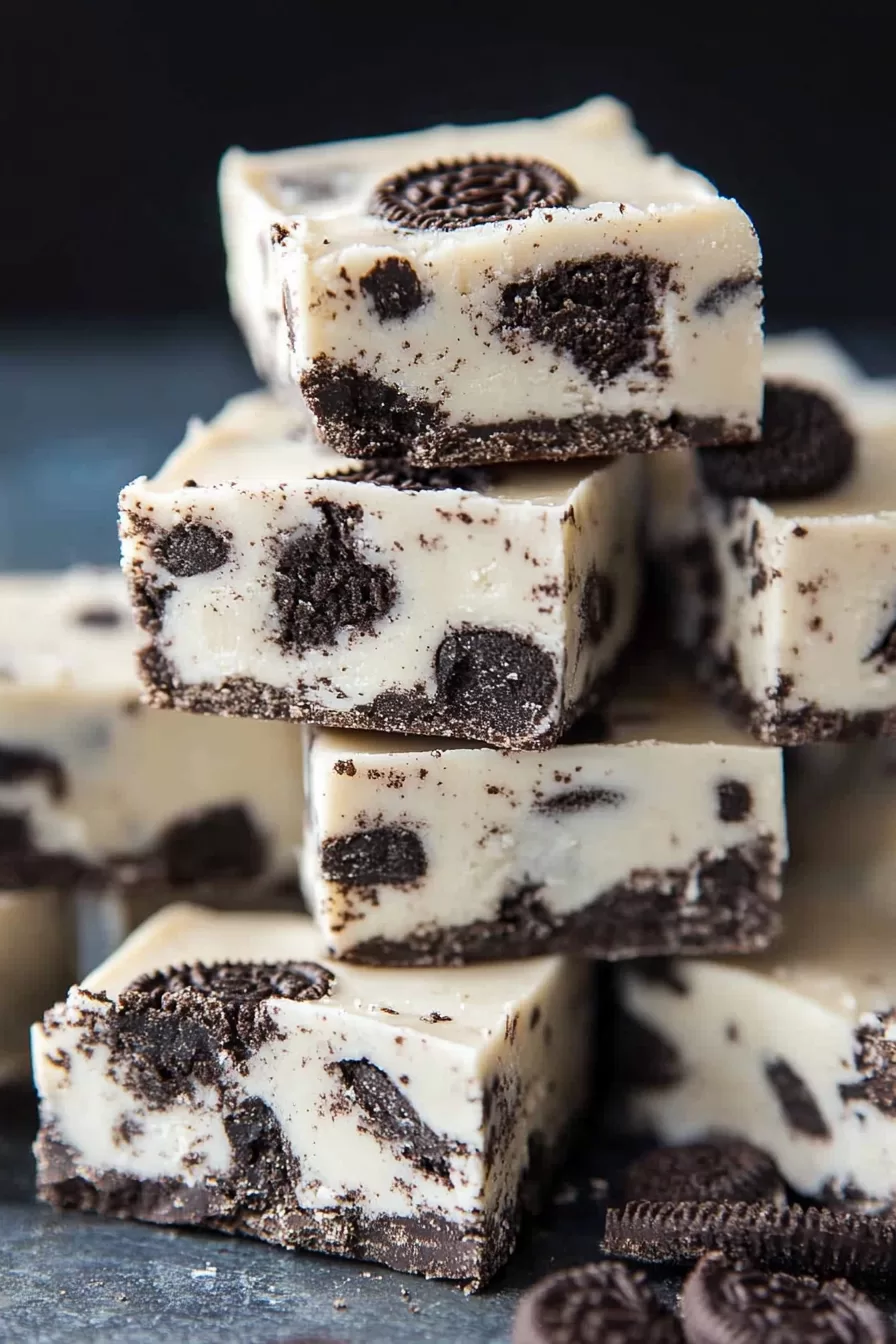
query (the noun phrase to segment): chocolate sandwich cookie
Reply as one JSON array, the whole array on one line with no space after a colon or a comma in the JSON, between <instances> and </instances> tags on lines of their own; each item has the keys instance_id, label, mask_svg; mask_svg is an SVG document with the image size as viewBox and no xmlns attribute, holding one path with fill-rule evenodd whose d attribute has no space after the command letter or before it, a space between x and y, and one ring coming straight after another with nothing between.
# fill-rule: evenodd
<instances>
[{"instance_id":1,"label":"chocolate sandwich cookie","mask_svg":"<svg viewBox=\"0 0 896 1344\"><path fill-rule=\"evenodd\" d=\"M784 1197L784 1185L774 1160L766 1153L743 1140L721 1138L717 1141L656 1148L633 1162L624 1175L624 1193L626 1201L690 1201L751 1202L763 1200L774 1202Z\"/></svg>"},{"instance_id":2,"label":"chocolate sandwich cookie","mask_svg":"<svg viewBox=\"0 0 896 1344\"><path fill-rule=\"evenodd\" d=\"M824 1277L842 1277L869 1282L887 1282L896 1272L896 1219L817 1207L785 1206L768 1203L662 1202L639 1202L628 1203L622 1210L608 1209L603 1246L605 1253L650 1263L685 1264L698 1258L704 1251L717 1250L769 1270L814 1274Z\"/></svg>"},{"instance_id":3,"label":"chocolate sandwich cookie","mask_svg":"<svg viewBox=\"0 0 896 1344\"><path fill-rule=\"evenodd\" d=\"M512 1344L593 1344L605 1340L620 1344L676 1344L683 1338L677 1320L655 1297L643 1272L632 1270L619 1262L604 1261L558 1272L542 1280L526 1293L520 1302L514 1321Z\"/></svg>"},{"instance_id":4,"label":"chocolate sandwich cookie","mask_svg":"<svg viewBox=\"0 0 896 1344\"><path fill-rule=\"evenodd\" d=\"M890 1344L894 1334L886 1317L870 1300L841 1279L821 1284L813 1278L782 1273L769 1274L738 1263L732 1264L720 1252L706 1254L685 1281L681 1297L682 1320L687 1344L788 1344Z\"/></svg>"}]
</instances>

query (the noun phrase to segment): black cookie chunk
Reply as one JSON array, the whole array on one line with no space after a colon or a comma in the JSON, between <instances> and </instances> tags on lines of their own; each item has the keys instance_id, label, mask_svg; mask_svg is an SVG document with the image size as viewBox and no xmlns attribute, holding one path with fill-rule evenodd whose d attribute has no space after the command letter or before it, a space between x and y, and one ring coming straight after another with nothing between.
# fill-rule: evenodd
<instances>
[{"instance_id":1,"label":"black cookie chunk","mask_svg":"<svg viewBox=\"0 0 896 1344\"><path fill-rule=\"evenodd\" d=\"M233 1111L224 1114L223 1125L233 1153L232 1167L226 1180L233 1185L241 1207L253 1211L263 1212L279 1201L288 1202L300 1177L300 1165L289 1147L279 1123L270 1107L258 1097L243 1100Z\"/></svg>"},{"instance_id":2,"label":"black cookie chunk","mask_svg":"<svg viewBox=\"0 0 896 1344\"><path fill-rule=\"evenodd\" d=\"M894 1046L889 1034L896 1018L893 1013L869 1013L864 1016L860 1025L856 1028L854 1040L854 1061L861 1078L853 1082L840 1084L839 1091L844 1101L861 1101L874 1107L886 1117L896 1117L896 1081L894 1075Z\"/></svg>"},{"instance_id":3,"label":"black cookie chunk","mask_svg":"<svg viewBox=\"0 0 896 1344\"><path fill-rule=\"evenodd\" d=\"M538 1283L522 1297L514 1319L512 1344L598 1344L601 1340L620 1344L677 1344L682 1338L677 1320L656 1298L643 1271L633 1271L619 1262L603 1261L554 1273Z\"/></svg>"},{"instance_id":4,"label":"black cookie chunk","mask_svg":"<svg viewBox=\"0 0 896 1344\"><path fill-rule=\"evenodd\" d=\"M338 1061L333 1067L341 1076L349 1097L363 1112L373 1133L396 1148L404 1159L417 1168L448 1183L451 1176L451 1156L455 1149L454 1145L439 1136L424 1123L405 1095L383 1071L366 1059Z\"/></svg>"},{"instance_id":5,"label":"black cookie chunk","mask_svg":"<svg viewBox=\"0 0 896 1344\"><path fill-rule=\"evenodd\" d=\"M667 370L661 347L661 298L669 284L671 269L667 264L642 256L620 257L604 253L582 262L562 261L503 287L495 331L512 345L521 334L550 348L558 355L567 357L595 383L603 387L635 368L663 377Z\"/></svg>"},{"instance_id":6,"label":"black cookie chunk","mask_svg":"<svg viewBox=\"0 0 896 1344\"><path fill-rule=\"evenodd\" d=\"M424 304L425 298L419 277L410 262L403 257L393 256L378 261L360 280L359 285L362 293L370 299L381 322L405 319Z\"/></svg>"},{"instance_id":7,"label":"black cookie chunk","mask_svg":"<svg viewBox=\"0 0 896 1344\"><path fill-rule=\"evenodd\" d=\"M486 726L508 736L519 736L534 728L551 706L559 687L553 658L529 637L504 630L464 627L444 638L437 651L435 665L438 697L455 719L468 725L472 734Z\"/></svg>"},{"instance_id":8,"label":"black cookie chunk","mask_svg":"<svg viewBox=\"0 0 896 1344\"><path fill-rule=\"evenodd\" d=\"M615 587L611 578L604 572L592 569L589 573L584 583L580 600L580 610L585 634L588 640L594 644L599 644L612 628L616 607Z\"/></svg>"},{"instance_id":9,"label":"black cookie chunk","mask_svg":"<svg viewBox=\"0 0 896 1344\"><path fill-rule=\"evenodd\" d=\"M623 791L601 787L581 787L556 793L538 800L535 805L535 811L551 815L564 814L602 808L618 808L626 799Z\"/></svg>"},{"instance_id":10,"label":"black cookie chunk","mask_svg":"<svg viewBox=\"0 0 896 1344\"><path fill-rule=\"evenodd\" d=\"M706 1254L684 1282L681 1298L682 1321L688 1344L801 1344L890 1344L893 1338L887 1318L872 1302L841 1279L822 1284L813 1278L782 1273L766 1273L729 1260L719 1252Z\"/></svg>"},{"instance_id":11,"label":"black cookie chunk","mask_svg":"<svg viewBox=\"0 0 896 1344\"><path fill-rule=\"evenodd\" d=\"M887 626L879 638L868 653L862 660L865 663L879 660L879 670L889 669L896 664L896 620L892 620Z\"/></svg>"},{"instance_id":12,"label":"black cookie chunk","mask_svg":"<svg viewBox=\"0 0 896 1344\"><path fill-rule=\"evenodd\" d=\"M402 885L419 880L427 872L427 860L424 847L416 832L397 826L382 826L324 839L321 849L322 872L325 878L350 887L363 887L381 884Z\"/></svg>"},{"instance_id":13,"label":"black cookie chunk","mask_svg":"<svg viewBox=\"0 0 896 1344\"><path fill-rule=\"evenodd\" d=\"M407 229L453 229L484 223L524 217L539 207L562 207L572 202L578 191L574 182L557 168L538 160L493 158L469 158L414 167L383 180L375 189L370 206L371 213Z\"/></svg>"},{"instance_id":14,"label":"black cookie chunk","mask_svg":"<svg viewBox=\"0 0 896 1344\"><path fill-rule=\"evenodd\" d=\"M723 1202L774 1200L784 1195L784 1184L774 1160L763 1151L744 1141L736 1139L720 1139L716 1141L657 1148L632 1163L624 1174L625 1201L696 1201L715 1200Z\"/></svg>"},{"instance_id":15,"label":"black cookie chunk","mask_svg":"<svg viewBox=\"0 0 896 1344\"><path fill-rule=\"evenodd\" d=\"M383 566L367 563L356 546L352 530L364 515L359 505L339 506L325 500L313 501L321 516L320 525L289 535L281 542L275 573L274 595L280 618L280 639L284 648L294 652L334 645L342 629L370 635L379 621L389 613L398 592L392 573Z\"/></svg>"},{"instance_id":16,"label":"black cookie chunk","mask_svg":"<svg viewBox=\"0 0 896 1344\"><path fill-rule=\"evenodd\" d=\"M733 779L727 779L719 782L716 788L717 800L717 818L725 823L738 823L744 821L750 815L752 808L752 792L744 782Z\"/></svg>"},{"instance_id":17,"label":"black cookie chunk","mask_svg":"<svg viewBox=\"0 0 896 1344\"><path fill-rule=\"evenodd\" d=\"M316 479L375 484L407 492L444 490L459 490L482 493L499 480L501 473L497 471L472 468L426 468L414 466L400 459L380 459Z\"/></svg>"},{"instance_id":18,"label":"black cookie chunk","mask_svg":"<svg viewBox=\"0 0 896 1344\"><path fill-rule=\"evenodd\" d=\"M823 1278L842 1277L871 1283L891 1280L896 1268L896 1221L878 1214L851 1213L824 1207L783 1206L775 1203L711 1202L631 1202L622 1209L608 1208L603 1246L605 1253L648 1263L681 1265L698 1259L705 1251L716 1250L768 1270L813 1274Z\"/></svg>"},{"instance_id":19,"label":"black cookie chunk","mask_svg":"<svg viewBox=\"0 0 896 1344\"><path fill-rule=\"evenodd\" d=\"M154 546L154 554L159 563L173 576L183 578L214 571L226 563L230 553L229 542L225 536L207 524L197 523L180 523L168 531Z\"/></svg>"},{"instance_id":20,"label":"black cookie chunk","mask_svg":"<svg viewBox=\"0 0 896 1344\"><path fill-rule=\"evenodd\" d=\"M409 440L420 438L435 428L444 417L438 405L428 401L409 397L393 385L348 363L339 363L326 356L317 356L301 377L301 390L312 414L325 431L327 441L340 451L379 458L402 456Z\"/></svg>"},{"instance_id":21,"label":"black cookie chunk","mask_svg":"<svg viewBox=\"0 0 896 1344\"><path fill-rule=\"evenodd\" d=\"M85 626L100 629L104 628L109 629L117 627L124 623L125 617L124 613L112 606L106 605L99 605L85 608L78 612L75 618L77 623Z\"/></svg>"},{"instance_id":22,"label":"black cookie chunk","mask_svg":"<svg viewBox=\"0 0 896 1344\"><path fill-rule=\"evenodd\" d=\"M37 749L0 745L0 785L16 785L34 781L43 785L54 800L61 800L67 792L68 784L65 769L59 760Z\"/></svg>"},{"instance_id":23,"label":"black cookie chunk","mask_svg":"<svg viewBox=\"0 0 896 1344\"><path fill-rule=\"evenodd\" d=\"M786 1060L779 1057L766 1063L765 1072L769 1083L775 1094L788 1125L794 1131L808 1137L826 1140L831 1139L831 1132L814 1096L804 1081Z\"/></svg>"},{"instance_id":24,"label":"black cookie chunk","mask_svg":"<svg viewBox=\"0 0 896 1344\"><path fill-rule=\"evenodd\" d=\"M207 809L197 815L186 817L170 825L164 834L159 846L167 881L176 887L207 881L246 880L259 876L264 870L267 859L267 843L244 806L238 805L226 805Z\"/></svg>"},{"instance_id":25,"label":"black cookie chunk","mask_svg":"<svg viewBox=\"0 0 896 1344\"><path fill-rule=\"evenodd\" d=\"M714 315L719 316L748 290L759 290L761 278L756 272L742 272L735 275L724 278L705 291L694 307L698 316Z\"/></svg>"},{"instance_id":26,"label":"black cookie chunk","mask_svg":"<svg viewBox=\"0 0 896 1344\"><path fill-rule=\"evenodd\" d=\"M847 477L852 468L855 454L855 437L830 399L817 391L787 383L765 383L762 437L757 444L715 446L697 451L703 481L709 490L724 497L750 496L772 501L806 498L831 490Z\"/></svg>"}]
</instances>

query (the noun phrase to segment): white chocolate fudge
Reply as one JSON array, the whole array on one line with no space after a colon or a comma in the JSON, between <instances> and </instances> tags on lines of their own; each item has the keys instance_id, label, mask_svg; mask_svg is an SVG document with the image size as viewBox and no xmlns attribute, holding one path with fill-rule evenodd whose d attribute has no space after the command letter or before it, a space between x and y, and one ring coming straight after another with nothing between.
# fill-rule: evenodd
<instances>
[{"instance_id":1,"label":"white chocolate fudge","mask_svg":"<svg viewBox=\"0 0 896 1344\"><path fill-rule=\"evenodd\" d=\"M586 708L629 636L639 597L640 462L629 457L588 469L576 464L435 472L394 464L352 462L321 446L302 410L279 405L268 394L252 394L233 400L210 426L193 423L184 442L153 479L142 478L121 492L121 544L138 618L148 638L139 661L152 704L215 714L307 720L330 726L440 734L514 747L547 746Z\"/></svg>"},{"instance_id":2,"label":"white chocolate fudge","mask_svg":"<svg viewBox=\"0 0 896 1344\"><path fill-rule=\"evenodd\" d=\"M757 475L740 449L703 455L702 472L717 492L725 462L739 482L734 492L712 493L702 481L697 459L688 454L664 454L650 460L649 546L667 586L676 638L697 653L701 673L761 740L786 744L896 731L896 384L868 380L823 337L808 334L768 341L765 364L775 425L766 449L750 448L754 464L765 463ZM839 482L804 494L800 482L829 480L839 474ZM752 475L757 492L737 493ZM761 482L762 471L778 477Z\"/></svg>"},{"instance_id":3,"label":"white chocolate fudge","mask_svg":"<svg viewBox=\"0 0 896 1344\"><path fill-rule=\"evenodd\" d=\"M745 1138L774 1156L785 1178L802 1194L891 1205L896 1199L896 979L892 949L896 943L896 911L867 898L851 867L821 859L792 865L784 896L785 935L772 951L747 960L679 960L620 971L625 1072L633 1079L629 1117L637 1128L650 1127L666 1142L688 1141L716 1131Z\"/></svg>"},{"instance_id":4,"label":"white chocolate fudge","mask_svg":"<svg viewBox=\"0 0 896 1344\"><path fill-rule=\"evenodd\" d=\"M381 970L327 963L311 921L301 915L223 914L178 904L155 916L36 1026L33 1035L35 1081L41 1098L41 1130L37 1145L39 1193L56 1206L252 1235L285 1246L379 1261L393 1268L481 1284L497 1270L513 1248L522 1213L552 1165L588 1088L591 993L586 963L557 958L453 970Z\"/></svg>"},{"instance_id":5,"label":"white chocolate fudge","mask_svg":"<svg viewBox=\"0 0 896 1344\"><path fill-rule=\"evenodd\" d=\"M312 732L307 763L309 830L303 852L303 888L333 955L371 964L444 964L563 951L608 959L687 952L756 951L777 933L781 867L787 851L780 751L752 743L665 661L625 680L625 688L596 720L576 728L575 740L540 753L499 751L427 739L321 730Z\"/></svg>"},{"instance_id":6,"label":"white chocolate fudge","mask_svg":"<svg viewBox=\"0 0 896 1344\"><path fill-rule=\"evenodd\" d=\"M263 154L231 150L222 161L220 188L230 302L260 375L274 386L300 388L327 443L355 457L403 457L424 467L596 455L755 438L761 403L761 303L759 242L747 216L703 177L648 149L623 104L602 97L555 117L476 127L444 126L417 133Z\"/></svg>"},{"instance_id":7,"label":"white chocolate fudge","mask_svg":"<svg viewBox=\"0 0 896 1344\"><path fill-rule=\"evenodd\" d=\"M141 707L136 666L137 630L132 619L126 586L119 570L82 570L60 574L0 575L0 887L139 888L170 896L171 890L198 892L241 883L254 905L266 890L286 882L298 896L297 852L302 838L302 747L299 729L288 725L212 721Z\"/></svg>"},{"instance_id":8,"label":"white chocolate fudge","mask_svg":"<svg viewBox=\"0 0 896 1344\"><path fill-rule=\"evenodd\" d=\"M75 972L70 911L58 894L44 891L0 891L0 1087L26 1079L29 1074L28 1032L33 1020L73 982Z\"/></svg>"}]
</instances>

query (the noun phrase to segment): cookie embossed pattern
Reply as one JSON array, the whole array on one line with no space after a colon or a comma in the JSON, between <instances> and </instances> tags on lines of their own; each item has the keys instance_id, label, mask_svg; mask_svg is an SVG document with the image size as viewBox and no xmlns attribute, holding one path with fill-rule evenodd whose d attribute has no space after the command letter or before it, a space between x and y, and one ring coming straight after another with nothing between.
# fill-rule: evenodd
<instances>
[{"instance_id":1,"label":"cookie embossed pattern","mask_svg":"<svg viewBox=\"0 0 896 1344\"><path fill-rule=\"evenodd\" d=\"M426 466L588 456L755 439L760 409L761 298L759 245L747 215L702 177L647 149L626 108L609 97L553 117L477 127L443 126L424 132L265 154L231 150L222 163L220 185L231 305L259 372L270 384L302 391L322 436L338 451L357 457L401 457Z\"/></svg>"}]
</instances>

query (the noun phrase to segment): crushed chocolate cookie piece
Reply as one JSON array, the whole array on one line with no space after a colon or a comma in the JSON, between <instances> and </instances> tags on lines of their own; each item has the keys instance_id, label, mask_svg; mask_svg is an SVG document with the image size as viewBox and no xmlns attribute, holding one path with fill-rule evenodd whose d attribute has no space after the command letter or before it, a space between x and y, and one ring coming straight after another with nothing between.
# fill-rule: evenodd
<instances>
[{"instance_id":1,"label":"crushed chocolate cookie piece","mask_svg":"<svg viewBox=\"0 0 896 1344\"><path fill-rule=\"evenodd\" d=\"M863 1076L854 1082L840 1084L839 1091L844 1101L862 1101L872 1106L882 1114L889 1117L896 1116L896 1085L893 1080L896 1069L896 1040L890 1039L890 1030L896 1016L892 1013L866 1013L855 1031L854 1055L856 1068Z\"/></svg>"},{"instance_id":2,"label":"crushed chocolate cookie piece","mask_svg":"<svg viewBox=\"0 0 896 1344\"><path fill-rule=\"evenodd\" d=\"M678 1344L682 1337L679 1325L672 1313L662 1305L652 1291L645 1273L631 1269L619 1262L604 1261L559 1271L543 1279L525 1293L518 1306L513 1325L513 1344L588 1344L611 1340L613 1344Z\"/></svg>"},{"instance_id":3,"label":"crushed chocolate cookie piece","mask_svg":"<svg viewBox=\"0 0 896 1344\"><path fill-rule=\"evenodd\" d=\"M370 299L380 322L404 320L424 304L425 297L418 275L409 261L402 257L391 256L376 262L372 269L360 278L359 285L361 292Z\"/></svg>"},{"instance_id":4,"label":"crushed chocolate cookie piece","mask_svg":"<svg viewBox=\"0 0 896 1344\"><path fill-rule=\"evenodd\" d=\"M740 1202L777 1201L784 1198L785 1186L773 1158L745 1140L721 1138L712 1142L692 1143L654 1149L632 1163L625 1172L624 1191L626 1201L700 1201Z\"/></svg>"},{"instance_id":5,"label":"crushed chocolate cookie piece","mask_svg":"<svg viewBox=\"0 0 896 1344\"><path fill-rule=\"evenodd\" d=\"M580 613L587 639L594 644L599 644L612 628L616 609L616 598L615 587L611 578L603 572L592 569L585 580L580 600Z\"/></svg>"},{"instance_id":6,"label":"crushed chocolate cookie piece","mask_svg":"<svg viewBox=\"0 0 896 1344\"><path fill-rule=\"evenodd\" d=\"M437 404L421 399L414 399L387 382L348 363L337 363L326 356L317 356L301 377L301 390L312 414L324 429L327 440L341 451L364 457L388 458L403 455L409 441L428 436L445 417Z\"/></svg>"},{"instance_id":7,"label":"crushed chocolate cookie piece","mask_svg":"<svg viewBox=\"0 0 896 1344\"><path fill-rule=\"evenodd\" d=\"M757 273L748 271L724 278L705 291L696 304L694 310L698 316L719 316L748 290L757 291L757 298L761 298L761 278Z\"/></svg>"},{"instance_id":8,"label":"crushed chocolate cookie piece","mask_svg":"<svg viewBox=\"0 0 896 1344\"><path fill-rule=\"evenodd\" d=\"M451 1180L451 1158L455 1147L438 1136L421 1118L402 1092L382 1070L365 1059L338 1061L332 1068L338 1071L348 1092L367 1118L373 1133L396 1147L401 1156L412 1165L446 1183Z\"/></svg>"},{"instance_id":9,"label":"crushed chocolate cookie piece","mask_svg":"<svg viewBox=\"0 0 896 1344\"><path fill-rule=\"evenodd\" d=\"M113 606L94 606L85 608L78 612L75 618L77 623L88 627L100 629L102 628L109 629L117 627L124 623L126 618L123 612Z\"/></svg>"},{"instance_id":10,"label":"crushed chocolate cookie piece","mask_svg":"<svg viewBox=\"0 0 896 1344\"><path fill-rule=\"evenodd\" d=\"M382 459L315 479L326 479L331 481L374 484L404 491L458 490L481 493L494 486L500 478L500 473L474 468L426 468L413 466L401 459Z\"/></svg>"},{"instance_id":11,"label":"crushed chocolate cookie piece","mask_svg":"<svg viewBox=\"0 0 896 1344\"><path fill-rule=\"evenodd\" d=\"M171 824L164 833L159 844L167 882L172 886L178 887L206 881L211 882L256 878L266 869L268 844L244 806L238 804L209 808L196 815L183 818Z\"/></svg>"},{"instance_id":12,"label":"crushed chocolate cookie piece","mask_svg":"<svg viewBox=\"0 0 896 1344\"><path fill-rule=\"evenodd\" d=\"M527 732L547 713L557 693L558 681L553 658L529 637L504 630L463 627L444 638L437 651L435 663L439 699L457 719L470 725L472 732L482 723L492 725L509 736Z\"/></svg>"},{"instance_id":13,"label":"crushed chocolate cookie piece","mask_svg":"<svg viewBox=\"0 0 896 1344\"><path fill-rule=\"evenodd\" d=\"M273 592L280 619L280 641L285 649L299 653L308 649L331 647L344 629L368 636L391 609L398 591L391 570L365 561L352 533L364 515L359 505L340 506L324 499L313 502L322 517L319 526L281 537Z\"/></svg>"},{"instance_id":14,"label":"crushed chocolate cookie piece","mask_svg":"<svg viewBox=\"0 0 896 1344\"><path fill-rule=\"evenodd\" d=\"M879 660L879 670L890 669L896 662L896 620L891 620L871 649L862 659L863 663Z\"/></svg>"},{"instance_id":15,"label":"crushed chocolate cookie piece","mask_svg":"<svg viewBox=\"0 0 896 1344\"><path fill-rule=\"evenodd\" d=\"M58 801L64 798L68 789L67 775L61 761L38 749L0 745L0 785L16 785L31 782L37 782L43 785L54 800Z\"/></svg>"},{"instance_id":16,"label":"crushed chocolate cookie piece","mask_svg":"<svg viewBox=\"0 0 896 1344\"><path fill-rule=\"evenodd\" d=\"M326 838L321 845L321 867L324 878L350 887L364 887L378 885L403 885L412 883L423 877L427 870L426 850L416 831L392 825L359 830L347 835Z\"/></svg>"},{"instance_id":17,"label":"crushed chocolate cookie piece","mask_svg":"<svg viewBox=\"0 0 896 1344\"><path fill-rule=\"evenodd\" d=\"M129 591L135 618L139 627L151 635L157 635L162 629L165 606L171 594L176 591L176 584L159 584L144 573L134 573L129 578Z\"/></svg>"},{"instance_id":18,"label":"crushed chocolate cookie piece","mask_svg":"<svg viewBox=\"0 0 896 1344\"><path fill-rule=\"evenodd\" d=\"M229 539L207 524L199 523L180 523L173 527L156 542L153 551L154 556L167 572L178 578L190 577L215 571L226 563L230 554Z\"/></svg>"},{"instance_id":19,"label":"crushed chocolate cookie piece","mask_svg":"<svg viewBox=\"0 0 896 1344\"><path fill-rule=\"evenodd\" d=\"M460 159L415 167L384 179L375 189L370 206L371 213L407 229L453 229L497 221L524 217L537 208L566 206L572 202L578 190L574 182L557 168L537 160L496 158Z\"/></svg>"},{"instance_id":20,"label":"crushed chocolate cookie piece","mask_svg":"<svg viewBox=\"0 0 896 1344\"><path fill-rule=\"evenodd\" d=\"M540 813L555 814L577 812L594 808L619 807L625 800L625 794L618 790L599 787L582 787L565 791L540 799L535 805L534 810Z\"/></svg>"},{"instance_id":21,"label":"crushed chocolate cookie piece","mask_svg":"<svg viewBox=\"0 0 896 1344\"><path fill-rule=\"evenodd\" d=\"M738 823L744 821L750 815L752 808L752 796L750 788L740 780L728 779L720 782L716 787L717 801L717 815L720 820L727 823Z\"/></svg>"},{"instance_id":22,"label":"crushed chocolate cookie piece","mask_svg":"<svg viewBox=\"0 0 896 1344\"><path fill-rule=\"evenodd\" d=\"M751 496L770 501L792 500L812 497L836 488L851 472L855 453L855 436L833 403L822 393L792 384L768 381L765 386L762 436L758 443L716 446L697 451L703 481L709 491L725 497Z\"/></svg>"},{"instance_id":23,"label":"crushed chocolate cookie piece","mask_svg":"<svg viewBox=\"0 0 896 1344\"><path fill-rule=\"evenodd\" d=\"M298 1184L301 1175L299 1163L292 1151L271 1108L260 1097L243 1100L233 1111L224 1115L223 1124L233 1155L233 1165L226 1178L242 1208L249 1212L263 1212L271 1208Z\"/></svg>"},{"instance_id":24,"label":"crushed chocolate cookie piece","mask_svg":"<svg viewBox=\"0 0 896 1344\"><path fill-rule=\"evenodd\" d=\"M776 1096L787 1123L794 1132L822 1140L831 1140L831 1132L814 1096L804 1081L786 1060L779 1058L766 1063L765 1072L769 1083Z\"/></svg>"}]
</instances>

